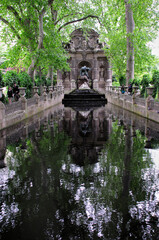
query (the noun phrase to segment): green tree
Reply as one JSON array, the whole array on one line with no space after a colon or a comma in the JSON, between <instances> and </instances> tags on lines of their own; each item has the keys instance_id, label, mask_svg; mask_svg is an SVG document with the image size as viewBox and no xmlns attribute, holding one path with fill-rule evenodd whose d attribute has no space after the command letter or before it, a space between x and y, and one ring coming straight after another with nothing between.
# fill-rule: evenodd
<instances>
[{"instance_id":1,"label":"green tree","mask_svg":"<svg viewBox=\"0 0 159 240\"><path fill-rule=\"evenodd\" d=\"M154 98L156 96L159 100L159 70L155 70L153 73L152 78L152 83L153 83L155 88L154 91Z\"/></svg>"},{"instance_id":2,"label":"green tree","mask_svg":"<svg viewBox=\"0 0 159 240\"><path fill-rule=\"evenodd\" d=\"M158 25L159 13L158 8L159 2L151 0L141 1L126 1L122 0L122 1L117 0L113 1L95 0L97 1L92 1L92 5L93 5L96 10L100 20L100 34L102 41L106 42L105 48L106 54L110 60L112 64L112 68L115 73L119 78L124 75L127 76L127 85L131 78L132 79L140 74L144 72L149 72L149 67L153 65L155 61L154 55L153 57L150 49L148 46L148 42L151 42L156 36L158 29Z\"/></svg>"},{"instance_id":3,"label":"green tree","mask_svg":"<svg viewBox=\"0 0 159 240\"><path fill-rule=\"evenodd\" d=\"M9 53L10 59L14 64L19 63L20 65L25 63L28 68L29 75L33 78L34 69L38 70L39 74L45 69L49 69L53 67L54 71L58 69L68 69L67 59L67 55L62 45L62 41L64 41L68 35L67 31L63 31L65 27L69 31L69 25L73 24L77 22L78 23L91 17L96 18L98 17L91 15L87 8L85 8L85 4L77 1L76 0L72 1L68 0L64 1L48 0L39 1L35 0L29 1L30 2L24 0L16 2L12 0L7 1L3 0L1 3L0 19L4 26L2 30L2 36L4 41L9 43L14 40L14 47L12 44L12 48Z\"/></svg>"},{"instance_id":4,"label":"green tree","mask_svg":"<svg viewBox=\"0 0 159 240\"><path fill-rule=\"evenodd\" d=\"M141 81L141 85L142 87L141 91L141 95L146 97L147 95L146 91L146 87L148 87L151 81L151 78L149 74L144 74Z\"/></svg>"},{"instance_id":5,"label":"green tree","mask_svg":"<svg viewBox=\"0 0 159 240\"><path fill-rule=\"evenodd\" d=\"M32 97L31 96L31 92L33 85L33 83L31 77L25 72L22 72L18 73L19 82L20 86L18 87L26 87L26 98Z\"/></svg>"},{"instance_id":6,"label":"green tree","mask_svg":"<svg viewBox=\"0 0 159 240\"><path fill-rule=\"evenodd\" d=\"M9 86L13 87L13 85L15 82L18 86L19 82L19 80L20 80L17 72L12 70L13 71L7 71L3 76L3 80L4 86Z\"/></svg>"}]
</instances>

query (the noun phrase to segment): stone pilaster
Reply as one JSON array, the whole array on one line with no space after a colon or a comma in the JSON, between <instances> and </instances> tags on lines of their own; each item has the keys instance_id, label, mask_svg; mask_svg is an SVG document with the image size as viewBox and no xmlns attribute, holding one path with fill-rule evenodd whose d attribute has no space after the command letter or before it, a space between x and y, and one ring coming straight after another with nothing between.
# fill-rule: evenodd
<instances>
[{"instance_id":1,"label":"stone pilaster","mask_svg":"<svg viewBox=\"0 0 159 240\"><path fill-rule=\"evenodd\" d=\"M99 85L98 84L99 78L98 63L97 59L98 58L94 57L94 62L93 66L94 64L93 69L92 77L93 79L93 89L98 90Z\"/></svg>"},{"instance_id":2,"label":"stone pilaster","mask_svg":"<svg viewBox=\"0 0 159 240\"><path fill-rule=\"evenodd\" d=\"M111 86L112 84L112 70L109 62L107 62L107 72L106 77L107 75L106 80L106 86Z\"/></svg>"},{"instance_id":3,"label":"stone pilaster","mask_svg":"<svg viewBox=\"0 0 159 240\"><path fill-rule=\"evenodd\" d=\"M99 77L98 65L98 61L96 57L94 57L94 61L92 62L94 62L93 66L94 64L93 69L93 77L92 75L93 80L96 80L97 79L98 81Z\"/></svg>"},{"instance_id":4,"label":"stone pilaster","mask_svg":"<svg viewBox=\"0 0 159 240\"><path fill-rule=\"evenodd\" d=\"M154 108L154 98L152 96L154 88L152 87L148 87L146 88L148 95L148 96L146 100L146 109L149 110L153 110Z\"/></svg>"},{"instance_id":5,"label":"stone pilaster","mask_svg":"<svg viewBox=\"0 0 159 240\"><path fill-rule=\"evenodd\" d=\"M76 80L77 76L77 75L76 71L77 73L76 69L76 61L73 57L72 62L72 66L70 76L71 81L72 80Z\"/></svg>"},{"instance_id":6,"label":"stone pilaster","mask_svg":"<svg viewBox=\"0 0 159 240\"><path fill-rule=\"evenodd\" d=\"M58 70L57 71L57 86L61 81L62 83L62 71Z\"/></svg>"}]
</instances>

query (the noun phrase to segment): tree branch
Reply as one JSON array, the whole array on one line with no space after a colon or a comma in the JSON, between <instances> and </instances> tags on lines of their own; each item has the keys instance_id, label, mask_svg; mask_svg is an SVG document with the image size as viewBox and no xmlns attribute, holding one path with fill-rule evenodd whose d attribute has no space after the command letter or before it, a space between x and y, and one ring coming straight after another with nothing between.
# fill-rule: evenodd
<instances>
[{"instance_id":1,"label":"tree branch","mask_svg":"<svg viewBox=\"0 0 159 240\"><path fill-rule=\"evenodd\" d=\"M83 14L78 12L76 13L68 14L64 16L55 22L54 25L56 25L62 20L65 18L76 14L76 15L79 14Z\"/></svg>"},{"instance_id":2,"label":"tree branch","mask_svg":"<svg viewBox=\"0 0 159 240\"><path fill-rule=\"evenodd\" d=\"M80 19L70 21L62 25L58 30L58 32L60 32L62 28L63 28L68 25L73 23L85 20L88 18L94 18L98 19L99 23L100 23L98 16L90 15L87 16Z\"/></svg>"},{"instance_id":3,"label":"tree branch","mask_svg":"<svg viewBox=\"0 0 159 240\"><path fill-rule=\"evenodd\" d=\"M52 5L50 7L51 9L52 21L55 22L57 18L57 11L55 10L54 9ZM55 23L54 24L55 26Z\"/></svg>"},{"instance_id":4,"label":"tree branch","mask_svg":"<svg viewBox=\"0 0 159 240\"><path fill-rule=\"evenodd\" d=\"M7 8L10 12L11 11L19 22L21 24L22 23L22 19L20 17L18 13L13 7L8 5Z\"/></svg>"},{"instance_id":5,"label":"tree branch","mask_svg":"<svg viewBox=\"0 0 159 240\"><path fill-rule=\"evenodd\" d=\"M20 12L22 17L24 17L23 11L21 6L19 1L18 7L19 5Z\"/></svg>"},{"instance_id":6,"label":"tree branch","mask_svg":"<svg viewBox=\"0 0 159 240\"><path fill-rule=\"evenodd\" d=\"M51 6L54 1L55 0L48 0L48 6Z\"/></svg>"},{"instance_id":7,"label":"tree branch","mask_svg":"<svg viewBox=\"0 0 159 240\"><path fill-rule=\"evenodd\" d=\"M38 49L42 49L43 47L43 40L44 36L43 27L43 18L46 12L46 7L44 6L39 15L39 38ZM48 6L52 6L50 5L52 4L54 0L48 0Z\"/></svg>"},{"instance_id":8,"label":"tree branch","mask_svg":"<svg viewBox=\"0 0 159 240\"><path fill-rule=\"evenodd\" d=\"M22 39L21 38L16 30L9 22L10 21L8 21L2 17L0 15L0 20L10 27L17 37L18 39Z\"/></svg>"}]
</instances>

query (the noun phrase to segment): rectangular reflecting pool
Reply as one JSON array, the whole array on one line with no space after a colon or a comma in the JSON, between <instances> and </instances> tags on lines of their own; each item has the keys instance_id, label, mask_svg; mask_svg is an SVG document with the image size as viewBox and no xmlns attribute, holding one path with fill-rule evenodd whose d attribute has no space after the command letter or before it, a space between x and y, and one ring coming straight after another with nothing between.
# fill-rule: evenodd
<instances>
[{"instance_id":1,"label":"rectangular reflecting pool","mask_svg":"<svg viewBox=\"0 0 159 240\"><path fill-rule=\"evenodd\" d=\"M100 108L65 108L61 105L27 121L0 132L0 236L0 240L49 240L53 239L64 240L79 240L101 239L105 240L132 239L154 240L159 239L159 124L147 120L132 114L114 106L108 104Z\"/></svg>"}]
</instances>

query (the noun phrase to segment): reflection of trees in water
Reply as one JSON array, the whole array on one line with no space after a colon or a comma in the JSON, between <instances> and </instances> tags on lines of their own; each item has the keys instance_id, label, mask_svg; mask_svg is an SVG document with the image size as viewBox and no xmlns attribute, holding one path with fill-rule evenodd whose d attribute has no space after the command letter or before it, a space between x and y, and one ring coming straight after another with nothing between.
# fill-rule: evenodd
<instances>
[{"instance_id":1,"label":"reflection of trees in water","mask_svg":"<svg viewBox=\"0 0 159 240\"><path fill-rule=\"evenodd\" d=\"M151 219L152 217L150 211L146 215L149 215L149 220L150 221L146 222L145 215L145 209L140 207L143 202L147 202L150 209L151 203L150 205L151 199L157 189L153 190L154 178L152 174L152 181L149 182L149 184L144 177L144 172L148 171L151 163L151 159L149 154L144 148L145 142L145 138L137 131L135 136L133 138L132 130L130 126L125 130L121 127L115 124L113 133L106 147L107 154L103 161L103 176L104 176L103 182L107 183L107 188L103 190L102 194L106 195L107 203L110 207L109 201L112 203L112 220L116 226L120 224L120 234L116 231L116 238L118 235L122 239L129 239L131 235L133 240L134 238L144 239L143 236L147 239L151 239L151 236L155 237L157 234L152 232L156 229L157 231L157 222L152 224ZM149 190L145 188L147 184L149 185ZM154 201L154 205L155 203L157 209L157 202ZM140 209L140 214L139 214L138 210ZM150 196L150 191L151 192L151 198ZM104 191L106 190L111 192ZM104 174L106 172L108 174ZM134 209L136 209L134 213Z\"/></svg>"},{"instance_id":2,"label":"reflection of trees in water","mask_svg":"<svg viewBox=\"0 0 159 240\"><path fill-rule=\"evenodd\" d=\"M152 201L155 193L153 189L155 176L149 170L151 162L149 154L144 149L145 140L139 132L136 132L136 136L132 138L131 128L125 129L115 123L113 126L113 131L102 152L99 162L94 165L88 165L81 167L75 166L67 152L71 140L62 132L58 132L57 127L54 125L52 129L38 135L38 137L31 137L26 142L26 150L18 148L12 147L12 150L15 161L13 165L10 161L10 171L14 171L14 176L9 180L8 184L2 192L1 201L1 206L6 212L2 222L2 239L10 239L17 238L17 232L20 239L101 239L137 239L141 239L145 234L145 239L151 239L149 233L152 234L152 239L157 239L157 220L155 213L157 206L157 202ZM143 174L149 174L148 182ZM154 216L152 214L151 210L153 210ZM146 208L144 204L148 205Z\"/></svg>"}]
</instances>

